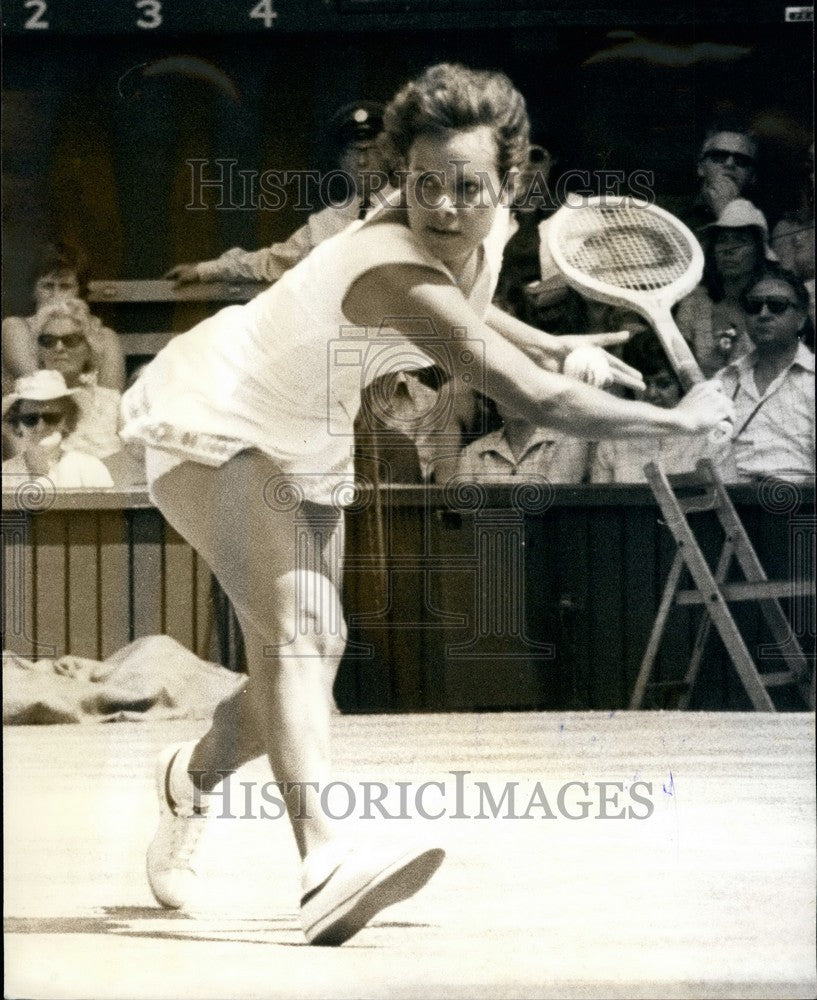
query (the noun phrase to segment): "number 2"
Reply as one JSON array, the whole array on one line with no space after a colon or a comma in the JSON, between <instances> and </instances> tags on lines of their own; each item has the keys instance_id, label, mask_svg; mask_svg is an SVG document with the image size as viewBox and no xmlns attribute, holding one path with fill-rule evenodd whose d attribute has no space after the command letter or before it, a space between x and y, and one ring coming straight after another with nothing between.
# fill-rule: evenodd
<instances>
[{"instance_id":1,"label":"number 2","mask_svg":"<svg viewBox=\"0 0 817 1000\"><path fill-rule=\"evenodd\" d=\"M263 21L266 28L271 28L278 15L273 7L272 0L260 0L249 13L249 17Z\"/></svg>"},{"instance_id":2,"label":"number 2","mask_svg":"<svg viewBox=\"0 0 817 1000\"><path fill-rule=\"evenodd\" d=\"M47 11L47 5L45 0L25 0L24 7L27 9L32 9L32 13L24 24L24 28L29 30L34 29L49 29L49 23L43 17Z\"/></svg>"},{"instance_id":3,"label":"number 2","mask_svg":"<svg viewBox=\"0 0 817 1000\"><path fill-rule=\"evenodd\" d=\"M136 20L136 26L143 29L153 29L158 27L162 24L161 3L157 0L136 0L135 6L139 10L144 11L143 16Z\"/></svg>"}]
</instances>

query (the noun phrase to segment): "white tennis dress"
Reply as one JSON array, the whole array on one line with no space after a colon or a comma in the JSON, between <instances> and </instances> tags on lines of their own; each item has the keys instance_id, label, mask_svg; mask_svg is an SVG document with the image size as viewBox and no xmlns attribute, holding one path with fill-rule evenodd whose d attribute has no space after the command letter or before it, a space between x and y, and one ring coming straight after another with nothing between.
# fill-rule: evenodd
<instances>
[{"instance_id":1,"label":"white tennis dress","mask_svg":"<svg viewBox=\"0 0 817 1000\"><path fill-rule=\"evenodd\" d=\"M371 269L388 264L416 263L436 270L455 283L452 273L422 246L409 229L388 209L322 242L306 258L246 305L227 307L184 334L174 337L149 365L122 398L123 438L147 446L148 483L187 459L217 467L245 448L260 449L314 502L333 503L333 489L352 473L353 427L363 387L385 372L417 369L435 359L435 349L425 354L394 330L368 330L353 326L341 311L344 297L355 280ZM478 315L484 316L496 286L507 227L507 213L502 213L484 245L478 274L467 300ZM417 321L424 335L434 341L434 332Z\"/></svg>"}]
</instances>

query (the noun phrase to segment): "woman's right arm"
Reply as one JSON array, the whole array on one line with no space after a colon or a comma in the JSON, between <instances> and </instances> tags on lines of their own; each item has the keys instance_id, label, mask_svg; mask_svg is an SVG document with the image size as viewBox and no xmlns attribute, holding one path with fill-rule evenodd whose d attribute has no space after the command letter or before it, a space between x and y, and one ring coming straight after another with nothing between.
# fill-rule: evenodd
<instances>
[{"instance_id":1,"label":"woman's right arm","mask_svg":"<svg viewBox=\"0 0 817 1000\"><path fill-rule=\"evenodd\" d=\"M659 436L671 433L696 434L732 418L732 403L710 382L695 387L675 409L662 409L645 402L625 400L536 365L526 354L479 318L459 290L439 272L414 264L384 266L365 273L351 287L344 301L344 313L352 322L362 326L395 328L422 348L424 336L417 333L430 325L447 349L445 353L453 378L476 378L470 385L511 408L533 424L552 427L574 436L590 439Z\"/></svg>"}]
</instances>

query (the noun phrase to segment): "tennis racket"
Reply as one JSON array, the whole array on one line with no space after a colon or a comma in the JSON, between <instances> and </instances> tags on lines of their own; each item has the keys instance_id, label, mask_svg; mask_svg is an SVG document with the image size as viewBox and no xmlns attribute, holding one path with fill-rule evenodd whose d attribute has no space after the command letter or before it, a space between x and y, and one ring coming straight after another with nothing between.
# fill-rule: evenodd
<instances>
[{"instance_id":1,"label":"tennis racket","mask_svg":"<svg viewBox=\"0 0 817 1000\"><path fill-rule=\"evenodd\" d=\"M555 264L569 285L586 296L612 305L630 308L649 321L660 341L685 391L705 379L695 357L671 316L670 308L700 282L704 262L703 251L692 233L676 218L664 210L629 197L604 197L585 198L579 205L563 205L548 222L548 248Z\"/></svg>"}]
</instances>

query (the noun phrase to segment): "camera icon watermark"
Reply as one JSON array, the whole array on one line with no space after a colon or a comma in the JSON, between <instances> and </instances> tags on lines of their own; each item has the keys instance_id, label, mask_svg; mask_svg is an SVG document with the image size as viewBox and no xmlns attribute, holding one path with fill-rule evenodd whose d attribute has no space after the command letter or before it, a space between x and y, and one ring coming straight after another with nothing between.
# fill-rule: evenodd
<instances>
[{"instance_id":1,"label":"camera icon watermark","mask_svg":"<svg viewBox=\"0 0 817 1000\"><path fill-rule=\"evenodd\" d=\"M460 414L467 411L474 392L484 392L484 344L467 338L465 328L455 328L449 337L440 335L429 318L387 317L378 329L353 326L341 328L339 337L329 341L327 359L328 433L335 435L352 436L353 429L348 417L348 401L362 399L353 431L358 437L388 429L400 432L415 441L421 435L434 434L440 442L459 444L462 426ZM425 373L424 392L413 391L403 376L419 372Z\"/></svg>"}]
</instances>

